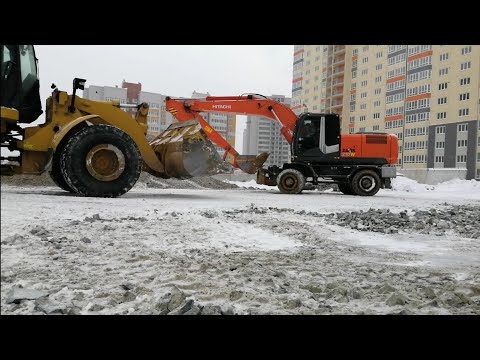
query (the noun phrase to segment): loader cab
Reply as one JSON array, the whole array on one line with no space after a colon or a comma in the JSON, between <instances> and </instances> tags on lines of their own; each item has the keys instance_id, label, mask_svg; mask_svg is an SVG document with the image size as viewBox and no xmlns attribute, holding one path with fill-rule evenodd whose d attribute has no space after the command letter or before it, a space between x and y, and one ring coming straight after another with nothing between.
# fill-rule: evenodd
<instances>
[{"instance_id":1,"label":"loader cab","mask_svg":"<svg viewBox=\"0 0 480 360\"><path fill-rule=\"evenodd\" d=\"M292 156L297 160L315 163L324 163L331 162L335 157L339 157L340 147L340 120L338 114L321 114L305 113L300 115L296 124L294 136L294 140L292 143Z\"/></svg>"},{"instance_id":2,"label":"loader cab","mask_svg":"<svg viewBox=\"0 0 480 360\"><path fill-rule=\"evenodd\" d=\"M36 120L42 113L39 86L39 80L37 70L37 61L34 50L33 45L0 45L0 104L4 107L16 109L19 113L19 123L30 123Z\"/></svg>"}]
</instances>

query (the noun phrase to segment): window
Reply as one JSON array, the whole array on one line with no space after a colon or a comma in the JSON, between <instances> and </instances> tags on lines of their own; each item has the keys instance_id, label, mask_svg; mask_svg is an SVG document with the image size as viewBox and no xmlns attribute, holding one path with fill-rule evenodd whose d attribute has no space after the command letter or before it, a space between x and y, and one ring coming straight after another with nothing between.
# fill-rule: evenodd
<instances>
[{"instance_id":1,"label":"window","mask_svg":"<svg viewBox=\"0 0 480 360\"><path fill-rule=\"evenodd\" d=\"M363 59L362 57L362 64L364 64L368 62L368 57L364 57Z\"/></svg>"},{"instance_id":2,"label":"window","mask_svg":"<svg viewBox=\"0 0 480 360\"><path fill-rule=\"evenodd\" d=\"M377 76L379 77L375 77L375 81L376 83L381 82L382 78L381 76Z\"/></svg>"},{"instance_id":3,"label":"window","mask_svg":"<svg viewBox=\"0 0 480 360\"><path fill-rule=\"evenodd\" d=\"M435 163L443 163L444 161L444 156L442 155L440 156L435 156Z\"/></svg>"},{"instance_id":4,"label":"window","mask_svg":"<svg viewBox=\"0 0 480 360\"><path fill-rule=\"evenodd\" d=\"M362 51L364 52L368 51L369 47L369 45L365 45L367 46L363 46Z\"/></svg>"},{"instance_id":5,"label":"window","mask_svg":"<svg viewBox=\"0 0 480 360\"><path fill-rule=\"evenodd\" d=\"M352 54L353 56L358 55L358 48L357 48L353 50Z\"/></svg>"},{"instance_id":6,"label":"window","mask_svg":"<svg viewBox=\"0 0 480 360\"><path fill-rule=\"evenodd\" d=\"M356 94L351 94L351 99L349 100L354 101L356 100Z\"/></svg>"},{"instance_id":7,"label":"window","mask_svg":"<svg viewBox=\"0 0 480 360\"><path fill-rule=\"evenodd\" d=\"M445 54L441 54L440 57L440 61L444 61L448 60L449 56L449 54L447 53L443 53Z\"/></svg>"},{"instance_id":8,"label":"window","mask_svg":"<svg viewBox=\"0 0 480 360\"><path fill-rule=\"evenodd\" d=\"M380 100L377 100L373 102L374 107L379 107L380 105Z\"/></svg>"},{"instance_id":9,"label":"window","mask_svg":"<svg viewBox=\"0 0 480 360\"><path fill-rule=\"evenodd\" d=\"M355 111L355 104L356 103L350 105L350 111L353 112Z\"/></svg>"},{"instance_id":10,"label":"window","mask_svg":"<svg viewBox=\"0 0 480 360\"><path fill-rule=\"evenodd\" d=\"M359 132L365 132L365 127L360 127L359 130Z\"/></svg>"},{"instance_id":11,"label":"window","mask_svg":"<svg viewBox=\"0 0 480 360\"><path fill-rule=\"evenodd\" d=\"M355 116L351 116L350 119L350 123L354 123L355 121Z\"/></svg>"},{"instance_id":12,"label":"window","mask_svg":"<svg viewBox=\"0 0 480 360\"><path fill-rule=\"evenodd\" d=\"M438 98L438 104L440 105L447 104L447 97L441 97L443 98Z\"/></svg>"},{"instance_id":13,"label":"window","mask_svg":"<svg viewBox=\"0 0 480 360\"><path fill-rule=\"evenodd\" d=\"M442 68L444 69L440 69L439 72L439 76L443 76L448 75L448 68Z\"/></svg>"},{"instance_id":14,"label":"window","mask_svg":"<svg viewBox=\"0 0 480 360\"><path fill-rule=\"evenodd\" d=\"M466 163L467 157L466 155L457 155L457 163Z\"/></svg>"},{"instance_id":15,"label":"window","mask_svg":"<svg viewBox=\"0 0 480 360\"><path fill-rule=\"evenodd\" d=\"M408 80L408 83L425 79L430 79L431 77L431 71L429 68L428 70L424 70L417 73L412 74L408 75L407 82Z\"/></svg>"},{"instance_id":16,"label":"window","mask_svg":"<svg viewBox=\"0 0 480 360\"><path fill-rule=\"evenodd\" d=\"M438 87L438 90L443 90L447 89L448 85L448 83L446 82L444 83L440 83Z\"/></svg>"},{"instance_id":17,"label":"window","mask_svg":"<svg viewBox=\"0 0 480 360\"><path fill-rule=\"evenodd\" d=\"M363 87L367 86L368 82L369 81L365 80L361 82L361 86Z\"/></svg>"},{"instance_id":18,"label":"window","mask_svg":"<svg viewBox=\"0 0 480 360\"><path fill-rule=\"evenodd\" d=\"M361 110L365 110L366 108L366 104L361 104L360 107Z\"/></svg>"},{"instance_id":19,"label":"window","mask_svg":"<svg viewBox=\"0 0 480 360\"><path fill-rule=\"evenodd\" d=\"M405 74L406 68L404 67L400 67L402 68L399 68L388 71L387 75L387 79L388 79L399 76Z\"/></svg>"},{"instance_id":20,"label":"window","mask_svg":"<svg viewBox=\"0 0 480 360\"><path fill-rule=\"evenodd\" d=\"M460 85L462 86L470 84L470 77L466 77L468 78L464 78L460 80Z\"/></svg>"},{"instance_id":21,"label":"window","mask_svg":"<svg viewBox=\"0 0 480 360\"><path fill-rule=\"evenodd\" d=\"M383 64L377 64L375 70L376 68L376 72L377 71L381 70L383 66L381 65Z\"/></svg>"},{"instance_id":22,"label":"window","mask_svg":"<svg viewBox=\"0 0 480 360\"><path fill-rule=\"evenodd\" d=\"M427 56L429 57L422 57L422 58L411 61L408 62L408 68L409 70L421 67L428 65L431 65L431 56Z\"/></svg>"},{"instance_id":23,"label":"window","mask_svg":"<svg viewBox=\"0 0 480 360\"><path fill-rule=\"evenodd\" d=\"M470 53L471 53L472 49L472 47L470 46L465 46L467 47L463 47L461 51L461 54L464 55Z\"/></svg>"},{"instance_id":24,"label":"window","mask_svg":"<svg viewBox=\"0 0 480 360\"><path fill-rule=\"evenodd\" d=\"M367 96L367 92L362 92L360 97L362 98L366 98Z\"/></svg>"},{"instance_id":25,"label":"window","mask_svg":"<svg viewBox=\"0 0 480 360\"><path fill-rule=\"evenodd\" d=\"M402 54L397 55L388 59L388 65L393 65L401 62L406 60L406 53L402 53Z\"/></svg>"},{"instance_id":26,"label":"window","mask_svg":"<svg viewBox=\"0 0 480 360\"><path fill-rule=\"evenodd\" d=\"M436 134L445 134L445 131L446 127L444 126L439 126L437 127L436 128Z\"/></svg>"},{"instance_id":27,"label":"window","mask_svg":"<svg viewBox=\"0 0 480 360\"><path fill-rule=\"evenodd\" d=\"M460 94L459 99L460 101L464 101L469 100L469 93L463 93L465 94Z\"/></svg>"},{"instance_id":28,"label":"window","mask_svg":"<svg viewBox=\"0 0 480 360\"><path fill-rule=\"evenodd\" d=\"M381 94L381 88L378 88L374 90L374 94L377 95Z\"/></svg>"},{"instance_id":29,"label":"window","mask_svg":"<svg viewBox=\"0 0 480 360\"><path fill-rule=\"evenodd\" d=\"M437 113L437 119L446 119L446 112L439 112L441 113Z\"/></svg>"},{"instance_id":30,"label":"window","mask_svg":"<svg viewBox=\"0 0 480 360\"><path fill-rule=\"evenodd\" d=\"M357 71L355 70L353 71L352 72L352 79L356 78L357 76Z\"/></svg>"},{"instance_id":31,"label":"window","mask_svg":"<svg viewBox=\"0 0 480 360\"><path fill-rule=\"evenodd\" d=\"M362 75L367 75L368 73L368 69L363 69L362 71Z\"/></svg>"},{"instance_id":32,"label":"window","mask_svg":"<svg viewBox=\"0 0 480 360\"><path fill-rule=\"evenodd\" d=\"M444 149L445 147L445 142L443 141L437 141L435 144L435 148L438 149Z\"/></svg>"},{"instance_id":33,"label":"window","mask_svg":"<svg viewBox=\"0 0 480 360\"><path fill-rule=\"evenodd\" d=\"M398 139L401 140L403 139L403 133L398 133L396 134Z\"/></svg>"},{"instance_id":34,"label":"window","mask_svg":"<svg viewBox=\"0 0 480 360\"><path fill-rule=\"evenodd\" d=\"M379 113L374 113L373 115L373 119L379 119L380 117L380 113L378 112Z\"/></svg>"},{"instance_id":35,"label":"window","mask_svg":"<svg viewBox=\"0 0 480 360\"><path fill-rule=\"evenodd\" d=\"M457 143L457 147L467 147L467 141L466 139L464 140L458 140Z\"/></svg>"},{"instance_id":36,"label":"window","mask_svg":"<svg viewBox=\"0 0 480 360\"><path fill-rule=\"evenodd\" d=\"M374 125L373 127L373 131L379 131L379 125Z\"/></svg>"},{"instance_id":37,"label":"window","mask_svg":"<svg viewBox=\"0 0 480 360\"><path fill-rule=\"evenodd\" d=\"M418 163L425 163L426 159L425 155L416 155L415 158L415 162Z\"/></svg>"},{"instance_id":38,"label":"window","mask_svg":"<svg viewBox=\"0 0 480 360\"><path fill-rule=\"evenodd\" d=\"M353 134L354 132L354 128L349 128L349 134Z\"/></svg>"},{"instance_id":39,"label":"window","mask_svg":"<svg viewBox=\"0 0 480 360\"><path fill-rule=\"evenodd\" d=\"M468 124L459 124L457 127L458 131L461 132L467 132L468 130Z\"/></svg>"},{"instance_id":40,"label":"window","mask_svg":"<svg viewBox=\"0 0 480 360\"><path fill-rule=\"evenodd\" d=\"M462 63L460 69L461 67L461 71L463 71L471 68L471 63L469 60L468 62Z\"/></svg>"},{"instance_id":41,"label":"window","mask_svg":"<svg viewBox=\"0 0 480 360\"><path fill-rule=\"evenodd\" d=\"M404 80L394 81L396 82L387 83L387 91L389 91L401 89L405 87L405 80L403 79Z\"/></svg>"},{"instance_id":42,"label":"window","mask_svg":"<svg viewBox=\"0 0 480 360\"><path fill-rule=\"evenodd\" d=\"M469 108L465 108L467 109L461 109L459 110L459 114L460 118L462 116L468 116L469 114Z\"/></svg>"},{"instance_id":43,"label":"window","mask_svg":"<svg viewBox=\"0 0 480 360\"><path fill-rule=\"evenodd\" d=\"M356 89L356 83L352 83L351 85L351 89L354 90Z\"/></svg>"},{"instance_id":44,"label":"window","mask_svg":"<svg viewBox=\"0 0 480 360\"><path fill-rule=\"evenodd\" d=\"M406 48L406 45L389 45L388 53L392 53L397 51L402 50Z\"/></svg>"},{"instance_id":45,"label":"window","mask_svg":"<svg viewBox=\"0 0 480 360\"><path fill-rule=\"evenodd\" d=\"M359 117L359 121L365 121L366 120L366 116L364 115L363 115Z\"/></svg>"},{"instance_id":46,"label":"window","mask_svg":"<svg viewBox=\"0 0 480 360\"><path fill-rule=\"evenodd\" d=\"M383 52L377 52L376 54L376 58L381 58L383 56Z\"/></svg>"}]
</instances>

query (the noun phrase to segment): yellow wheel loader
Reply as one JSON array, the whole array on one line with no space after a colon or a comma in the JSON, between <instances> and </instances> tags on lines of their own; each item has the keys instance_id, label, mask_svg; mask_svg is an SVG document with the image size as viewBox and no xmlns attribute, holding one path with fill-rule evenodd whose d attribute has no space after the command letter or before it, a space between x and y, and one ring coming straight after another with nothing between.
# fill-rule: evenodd
<instances>
[{"instance_id":1,"label":"yellow wheel loader","mask_svg":"<svg viewBox=\"0 0 480 360\"><path fill-rule=\"evenodd\" d=\"M19 152L18 156L2 156L1 175L30 174L41 174L47 170L54 182L64 190L86 196L105 197L117 197L129 191L135 184L143 170L162 178L176 177L181 179L196 176L217 174L229 171L231 166L223 161L197 121L192 121L172 124L150 143L147 139L147 126L148 104L121 104L117 101L94 101L76 97L76 90L83 90L86 80L75 78L73 82L73 94L69 95L52 84L52 93L46 102L45 122L36 126L23 126L34 122L42 114L37 67L38 62L32 45L1 45L0 56L1 146L12 152ZM137 110L135 119L120 108L134 106Z\"/></svg>"}]
</instances>

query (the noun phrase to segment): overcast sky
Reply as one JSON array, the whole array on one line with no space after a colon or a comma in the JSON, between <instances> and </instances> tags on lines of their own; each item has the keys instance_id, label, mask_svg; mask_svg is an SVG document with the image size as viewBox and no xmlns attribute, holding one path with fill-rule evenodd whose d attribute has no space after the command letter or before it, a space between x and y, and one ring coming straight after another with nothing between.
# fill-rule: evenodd
<instances>
[{"instance_id":1,"label":"overcast sky","mask_svg":"<svg viewBox=\"0 0 480 360\"><path fill-rule=\"evenodd\" d=\"M39 60L39 68L42 104L51 93L50 85L54 83L62 90L72 91L72 81L74 77L87 79L86 85L113 86L120 86L123 79L129 82L142 82L142 90L171 96L190 97L193 91L208 92L212 95L239 95L245 93L257 93L265 95L279 94L291 96L293 45L276 46L272 45L207 45L170 45L132 46L94 45L90 46L36 45L36 55ZM245 117L238 117L236 149L241 152L242 148L241 137L244 128Z\"/></svg>"}]
</instances>

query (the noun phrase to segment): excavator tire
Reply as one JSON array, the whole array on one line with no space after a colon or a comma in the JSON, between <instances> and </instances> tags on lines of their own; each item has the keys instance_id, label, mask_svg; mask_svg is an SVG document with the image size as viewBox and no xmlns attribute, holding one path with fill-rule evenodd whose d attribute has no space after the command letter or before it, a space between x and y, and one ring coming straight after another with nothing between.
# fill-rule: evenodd
<instances>
[{"instance_id":1,"label":"excavator tire","mask_svg":"<svg viewBox=\"0 0 480 360\"><path fill-rule=\"evenodd\" d=\"M354 175L352 179L351 187L354 193L354 194L362 196L372 196L376 194L379 190L381 185L381 180L379 176L375 171L371 170L361 170Z\"/></svg>"},{"instance_id":2,"label":"excavator tire","mask_svg":"<svg viewBox=\"0 0 480 360\"><path fill-rule=\"evenodd\" d=\"M52 167L50 171L49 170L49 174L54 183L59 187L64 190L68 192L75 193L75 190L69 186L65 180L61 171L60 165L60 161L62 150L63 152L63 147L61 148L57 148L54 154L53 155L52 163Z\"/></svg>"},{"instance_id":3,"label":"excavator tire","mask_svg":"<svg viewBox=\"0 0 480 360\"><path fill-rule=\"evenodd\" d=\"M305 186L305 178L303 174L299 171L294 169L284 169L278 176L277 181L277 185L280 191L285 194L298 194L302 192Z\"/></svg>"},{"instance_id":4,"label":"excavator tire","mask_svg":"<svg viewBox=\"0 0 480 360\"><path fill-rule=\"evenodd\" d=\"M91 197L118 197L129 191L135 184L140 175L143 163L138 147L129 135L115 127L103 124L86 127L80 130L68 140L61 154L60 163L61 171L67 184L79 194Z\"/></svg>"},{"instance_id":5,"label":"excavator tire","mask_svg":"<svg viewBox=\"0 0 480 360\"><path fill-rule=\"evenodd\" d=\"M351 184L345 183L337 183L337 184L339 191L346 195L355 195L350 185Z\"/></svg>"}]
</instances>

